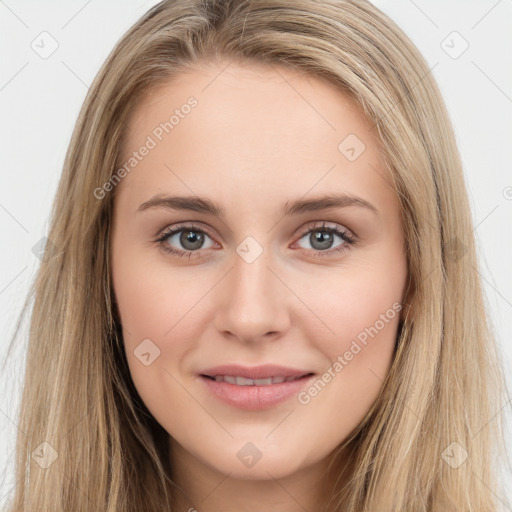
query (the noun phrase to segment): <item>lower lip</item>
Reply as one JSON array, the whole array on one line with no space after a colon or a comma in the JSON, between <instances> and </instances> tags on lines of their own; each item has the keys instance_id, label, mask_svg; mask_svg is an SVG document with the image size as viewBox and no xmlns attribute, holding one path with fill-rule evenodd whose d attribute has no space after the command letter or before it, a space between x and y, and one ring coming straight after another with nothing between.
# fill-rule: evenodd
<instances>
[{"instance_id":1,"label":"lower lip","mask_svg":"<svg viewBox=\"0 0 512 512\"><path fill-rule=\"evenodd\" d=\"M260 410L269 408L287 400L293 395L297 395L314 376L313 374L293 381L267 385L256 385L242 386L225 382L219 382L203 376L199 376L211 393L223 402L229 405L246 410Z\"/></svg>"}]
</instances>

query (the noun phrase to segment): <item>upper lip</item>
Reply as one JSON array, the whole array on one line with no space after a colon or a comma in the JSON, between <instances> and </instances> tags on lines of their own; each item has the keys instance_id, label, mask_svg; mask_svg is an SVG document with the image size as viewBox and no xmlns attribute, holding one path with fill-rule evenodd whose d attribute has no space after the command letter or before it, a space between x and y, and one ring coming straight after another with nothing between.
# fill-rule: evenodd
<instances>
[{"instance_id":1,"label":"upper lip","mask_svg":"<svg viewBox=\"0 0 512 512\"><path fill-rule=\"evenodd\" d=\"M265 379L265 378L281 376L288 377L300 377L314 372L306 370L293 368L271 364L251 367L231 364L229 365L221 365L206 369L199 374L213 377L219 375L238 376L253 379Z\"/></svg>"}]
</instances>

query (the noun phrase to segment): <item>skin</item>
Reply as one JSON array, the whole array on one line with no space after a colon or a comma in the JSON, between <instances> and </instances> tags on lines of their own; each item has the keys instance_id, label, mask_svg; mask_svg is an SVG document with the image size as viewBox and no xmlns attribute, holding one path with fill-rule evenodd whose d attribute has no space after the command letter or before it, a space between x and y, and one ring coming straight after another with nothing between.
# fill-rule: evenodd
<instances>
[{"instance_id":1,"label":"skin","mask_svg":"<svg viewBox=\"0 0 512 512\"><path fill-rule=\"evenodd\" d=\"M114 292L121 319L126 352L134 384L151 413L171 436L171 460L181 492L175 497L180 510L222 511L315 510L325 495L321 477L335 448L358 426L376 400L392 361L402 311L389 320L356 356L307 404L301 404L296 396L264 411L244 411L226 404L210 394L196 373L217 364L238 363L249 366L272 363L310 370L321 376L367 327L373 326L396 302L402 303L407 279L407 265L399 205L389 172L384 166L379 142L358 106L332 84L282 67L229 62L197 65L152 92L137 105L128 121L130 128L123 147L123 163L170 114L194 95L199 104L116 186L111 250ZM282 216L282 207L288 202L334 193L357 195L372 204L379 212L355 205ZM202 197L215 201L226 210L223 219L207 213L154 207L138 212L138 206L158 194ZM180 233L163 242L177 250L196 250L191 258L167 254L155 240L168 228L189 221L206 230L203 245L180 243ZM315 243L310 235L323 233L322 222L356 235L357 244L334 253L346 241L334 234L331 246ZM366 149L352 162L337 147L348 134L356 134ZM250 264L235 251L247 236L254 237L264 252ZM236 453L249 441L261 452L261 458L252 468L242 464ZM147 367L133 352L147 338L161 351Z\"/></svg>"}]
</instances>

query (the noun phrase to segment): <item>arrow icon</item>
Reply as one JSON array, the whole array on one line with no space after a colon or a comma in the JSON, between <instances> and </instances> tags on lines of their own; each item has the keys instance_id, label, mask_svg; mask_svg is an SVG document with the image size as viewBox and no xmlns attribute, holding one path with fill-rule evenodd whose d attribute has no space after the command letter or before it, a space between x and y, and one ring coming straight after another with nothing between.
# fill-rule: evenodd
<instances>
[{"instance_id":1,"label":"arrow icon","mask_svg":"<svg viewBox=\"0 0 512 512\"><path fill-rule=\"evenodd\" d=\"M57 458L58 455L56 451L48 442L43 442L33 450L31 454L32 459L40 466L44 469L48 468Z\"/></svg>"},{"instance_id":2,"label":"arrow icon","mask_svg":"<svg viewBox=\"0 0 512 512\"><path fill-rule=\"evenodd\" d=\"M152 364L152 362L160 356L160 350L156 344L149 339L145 339L136 347L134 351L134 355L140 360L143 365L148 366Z\"/></svg>"},{"instance_id":3,"label":"arrow icon","mask_svg":"<svg viewBox=\"0 0 512 512\"><path fill-rule=\"evenodd\" d=\"M248 442L238 451L237 456L239 459L246 467L251 468L262 458L262 452L252 443Z\"/></svg>"},{"instance_id":4,"label":"arrow icon","mask_svg":"<svg viewBox=\"0 0 512 512\"><path fill-rule=\"evenodd\" d=\"M42 448L38 453L34 453L34 457L41 458L45 457L44 456L44 451Z\"/></svg>"}]
</instances>

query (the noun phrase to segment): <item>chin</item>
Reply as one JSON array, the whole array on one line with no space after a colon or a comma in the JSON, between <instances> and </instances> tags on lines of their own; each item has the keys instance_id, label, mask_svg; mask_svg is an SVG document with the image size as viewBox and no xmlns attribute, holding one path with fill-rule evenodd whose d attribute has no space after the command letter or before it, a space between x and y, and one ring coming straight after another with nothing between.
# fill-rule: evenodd
<instances>
[{"instance_id":1,"label":"chin","mask_svg":"<svg viewBox=\"0 0 512 512\"><path fill-rule=\"evenodd\" d=\"M289 446L277 445L273 442L263 440L258 442L234 440L220 453L208 453L206 459L198 453L203 462L222 474L229 474L231 478L245 480L258 480L281 479L292 475L307 467L315 462L304 459L304 451L296 446Z\"/></svg>"}]
</instances>

